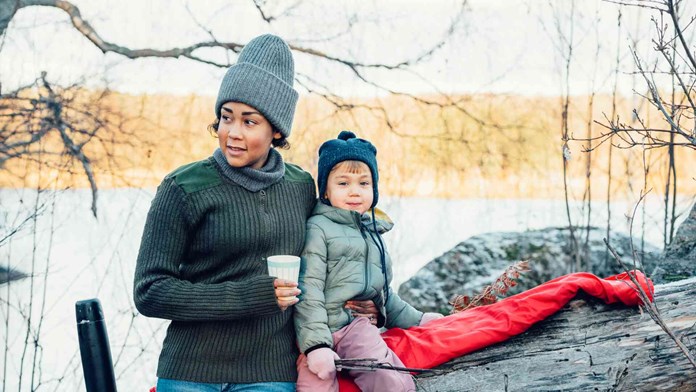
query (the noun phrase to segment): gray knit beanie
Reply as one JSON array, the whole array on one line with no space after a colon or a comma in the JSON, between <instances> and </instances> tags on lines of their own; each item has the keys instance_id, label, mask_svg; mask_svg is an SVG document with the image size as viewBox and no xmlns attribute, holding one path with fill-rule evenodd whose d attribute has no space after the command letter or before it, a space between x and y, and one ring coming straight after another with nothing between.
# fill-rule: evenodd
<instances>
[{"instance_id":1,"label":"gray knit beanie","mask_svg":"<svg viewBox=\"0 0 696 392\"><path fill-rule=\"evenodd\" d=\"M253 39L244 47L239 56L237 63L229 68L221 83L215 106L215 114L219 120L222 104L231 101L240 102L259 110L264 117L286 138L290 136L294 113L299 94L293 89L294 77L294 61L289 47L280 37L270 34L266 34Z\"/></svg>"}]
</instances>

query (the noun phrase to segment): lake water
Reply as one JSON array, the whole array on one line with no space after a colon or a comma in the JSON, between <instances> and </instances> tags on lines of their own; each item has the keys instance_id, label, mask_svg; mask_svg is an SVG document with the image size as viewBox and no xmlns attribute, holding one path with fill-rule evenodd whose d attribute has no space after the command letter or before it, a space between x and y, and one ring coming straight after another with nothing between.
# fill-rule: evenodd
<instances>
[{"instance_id":1,"label":"lake water","mask_svg":"<svg viewBox=\"0 0 696 392\"><path fill-rule=\"evenodd\" d=\"M3 374L2 391L69 391L84 390L77 338L74 306L76 301L97 297L103 304L118 385L120 391L145 391L156 382L155 369L166 322L139 316L132 302L132 277L142 229L154 190L121 189L100 191L97 219L90 212L91 195L87 190L37 194L34 190L0 190L0 230L16 227L25 222L11 239L0 244L0 265L31 273L32 277L0 287L1 336L6 350L0 361ZM486 232L516 231L568 225L563 200L493 200L481 199L449 200L426 198L385 198L380 198L380 207L390 214L396 225L384 238L394 261L394 289L429 261L469 237ZM660 200L648 200L645 237L650 243L662 244ZM616 231L628 232L626 214L630 214L634 204L627 202L612 203L612 226ZM592 225L603 226L606 220L606 206L599 204L593 207ZM36 220L25 218L38 204L42 213ZM573 204L574 224L581 215L580 204ZM688 200L679 205L680 211L688 211ZM633 232L641 227L639 215ZM0 231L0 240L8 233Z\"/></svg>"}]
</instances>

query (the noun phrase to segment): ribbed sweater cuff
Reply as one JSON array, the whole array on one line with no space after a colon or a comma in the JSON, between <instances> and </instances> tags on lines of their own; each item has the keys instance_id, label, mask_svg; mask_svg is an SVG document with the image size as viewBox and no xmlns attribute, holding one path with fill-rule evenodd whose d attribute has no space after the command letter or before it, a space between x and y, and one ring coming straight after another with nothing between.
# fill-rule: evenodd
<instances>
[{"instance_id":1,"label":"ribbed sweater cuff","mask_svg":"<svg viewBox=\"0 0 696 392\"><path fill-rule=\"evenodd\" d=\"M277 304L273 282L275 278L271 276L263 275L250 278L245 283L243 292L237 292L232 294L231 300L236 302L238 305L235 310L242 313L234 316L241 316L251 314L262 316L271 315L280 312L280 308Z\"/></svg>"}]
</instances>

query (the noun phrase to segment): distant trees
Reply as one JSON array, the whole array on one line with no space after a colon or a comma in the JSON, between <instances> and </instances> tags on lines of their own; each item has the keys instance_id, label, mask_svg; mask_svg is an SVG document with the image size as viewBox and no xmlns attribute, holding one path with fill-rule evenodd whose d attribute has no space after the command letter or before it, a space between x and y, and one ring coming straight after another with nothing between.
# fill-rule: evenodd
<instances>
[{"instance_id":1,"label":"distant trees","mask_svg":"<svg viewBox=\"0 0 696 392\"><path fill-rule=\"evenodd\" d=\"M584 96L569 97L567 79L574 63L571 59L581 42L588 42L589 29L583 29L583 16L573 17L575 2L561 4L549 3L554 9L565 9L563 14L557 13L556 29L552 32L558 57L564 63L560 73L566 83L562 86L563 96L561 115L562 147L558 153L563 156L564 171L568 167L570 155L569 143L580 143L585 154L585 181L583 193L583 218L574 220L568 211L568 221L571 228L584 226L588 231L592 224L593 195L604 191L606 221L598 224L605 226L607 239L611 241L615 213L612 206L621 194L633 200L657 187L664 205L662 223L663 248L672 241L679 215L677 195L680 191L677 186L678 178L690 180L692 176L678 170L689 166L684 162L694 162L693 152L696 147L695 103L696 65L694 61L694 21L696 17L696 8L684 1L664 0L613 0L605 2L616 6L616 17L606 12L597 12L595 24L601 19L616 21L616 48L608 49L606 37L597 36L593 42L597 47L595 65L600 59L613 65L610 73L599 76L612 85L611 102L598 105L594 76L588 100L586 132L568 125L568 116L579 116L578 103ZM616 90L619 79L632 81L634 95L630 103ZM584 265L583 245L579 235L569 247L581 257L571 269ZM567 202L578 198L571 193L575 190L566 185ZM644 208L639 216L643 221L643 235L646 225L646 212ZM605 263L614 262L607 251ZM682 183L686 189L694 189L693 184Z\"/></svg>"},{"instance_id":2,"label":"distant trees","mask_svg":"<svg viewBox=\"0 0 696 392\"><path fill-rule=\"evenodd\" d=\"M628 48L635 65L635 73L643 80L646 93L635 92L641 101L647 103L648 108L641 113L638 108L634 108L629 119L623 119L615 112L596 122L606 130L597 136L574 139L590 143L585 147L588 152L596 149L607 142L613 147L620 149L640 148L645 152L657 149L667 148L666 169L667 177L663 193L665 209L663 224L663 247L670 244L675 232L677 196L677 148L684 149L683 153L696 150L696 62L694 54L696 46L688 37L693 37L693 25L696 15L685 17L682 13L683 1L665 0L645 1L615 1L618 5L642 8L651 12L650 24L653 30L652 46L658 57L651 63L640 55L634 46ZM643 171L647 173L650 167L643 153ZM663 121L648 120L649 115L656 113ZM649 191L645 184L641 193Z\"/></svg>"}]
</instances>

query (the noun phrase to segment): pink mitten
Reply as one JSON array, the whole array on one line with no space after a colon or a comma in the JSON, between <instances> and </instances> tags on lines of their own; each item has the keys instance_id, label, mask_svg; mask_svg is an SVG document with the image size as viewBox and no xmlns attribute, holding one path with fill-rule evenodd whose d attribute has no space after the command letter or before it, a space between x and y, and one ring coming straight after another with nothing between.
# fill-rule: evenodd
<instances>
[{"instance_id":1,"label":"pink mitten","mask_svg":"<svg viewBox=\"0 0 696 392\"><path fill-rule=\"evenodd\" d=\"M334 351L327 347L323 347L312 351L307 356L307 363L310 371L318 376L321 380L327 380L331 377L336 377L336 370L334 360L340 358Z\"/></svg>"},{"instance_id":2,"label":"pink mitten","mask_svg":"<svg viewBox=\"0 0 696 392\"><path fill-rule=\"evenodd\" d=\"M424 313L421 320L418 326L422 326L426 324L431 321L444 317L441 313L437 313L427 312L429 313Z\"/></svg>"}]
</instances>

